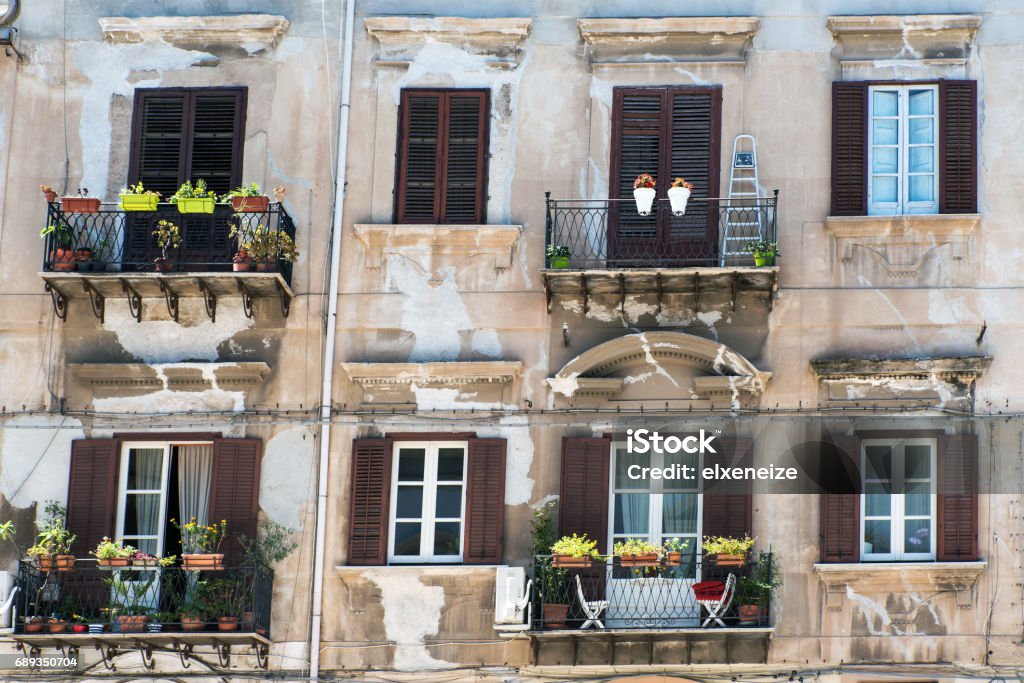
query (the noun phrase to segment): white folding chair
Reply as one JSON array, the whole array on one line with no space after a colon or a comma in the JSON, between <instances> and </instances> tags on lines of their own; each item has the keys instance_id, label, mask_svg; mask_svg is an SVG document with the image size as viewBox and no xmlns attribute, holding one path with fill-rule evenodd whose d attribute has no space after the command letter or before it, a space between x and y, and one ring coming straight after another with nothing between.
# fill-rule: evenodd
<instances>
[{"instance_id":1,"label":"white folding chair","mask_svg":"<svg viewBox=\"0 0 1024 683\"><path fill-rule=\"evenodd\" d=\"M596 628L601 629L605 628L600 618L601 614L606 610L609 604L607 600L587 600L583 593L582 584L578 573L575 577L579 602L587 618L580 628L585 629L592 625Z\"/></svg>"},{"instance_id":2,"label":"white folding chair","mask_svg":"<svg viewBox=\"0 0 1024 683\"><path fill-rule=\"evenodd\" d=\"M730 573L726 580L722 594L716 599L697 598L697 602L708 611L708 615L700 627L705 628L713 621L718 625L722 627L726 626L722 619L728 609L735 594L736 576Z\"/></svg>"}]
</instances>

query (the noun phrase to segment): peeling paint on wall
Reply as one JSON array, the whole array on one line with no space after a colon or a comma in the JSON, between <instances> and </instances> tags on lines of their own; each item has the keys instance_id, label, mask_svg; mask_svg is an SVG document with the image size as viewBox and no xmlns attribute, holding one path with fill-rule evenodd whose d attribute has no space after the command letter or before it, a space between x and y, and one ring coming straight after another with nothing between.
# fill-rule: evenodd
<instances>
[{"instance_id":1,"label":"peeling paint on wall","mask_svg":"<svg viewBox=\"0 0 1024 683\"><path fill-rule=\"evenodd\" d=\"M529 431L529 418L523 415L502 417L499 427L479 429L478 433L482 436L502 438L506 440L506 462L505 505L523 505L529 502L533 494L535 481L529 476L534 457L534 443Z\"/></svg>"},{"instance_id":2,"label":"peeling paint on wall","mask_svg":"<svg viewBox=\"0 0 1024 683\"><path fill-rule=\"evenodd\" d=\"M452 668L456 665L433 657L424 643L426 637L437 633L445 600L444 589L440 586L426 586L415 573L371 570L361 574L364 578L376 585L381 591L381 603L384 611L383 622L387 639L395 643L393 668L400 671Z\"/></svg>"},{"instance_id":3,"label":"peeling paint on wall","mask_svg":"<svg viewBox=\"0 0 1024 683\"><path fill-rule=\"evenodd\" d=\"M94 398L93 403L95 409L100 412L117 413L142 413L153 414L204 411L223 412L227 411L240 412L244 410L246 393L242 391L227 391L219 387L216 376L217 369L225 367L222 363L216 366L202 363L171 363L169 364L151 364L163 385L162 389L139 396L124 396L101 398ZM166 373L167 368L195 368L200 370L205 381L210 383L211 388L203 391L179 391L169 389L169 380Z\"/></svg>"},{"instance_id":4,"label":"peeling paint on wall","mask_svg":"<svg viewBox=\"0 0 1024 683\"><path fill-rule=\"evenodd\" d=\"M295 530L302 530L303 509L311 498L315 449L315 439L308 428L291 428L278 433L266 442L261 467L259 498L259 506L271 520Z\"/></svg>"},{"instance_id":5,"label":"peeling paint on wall","mask_svg":"<svg viewBox=\"0 0 1024 683\"><path fill-rule=\"evenodd\" d=\"M15 508L25 508L42 501L53 500L65 502L67 493L72 440L84 438L81 421L67 417L41 416L37 417L15 417L5 422L4 429L0 429L0 460L3 464L0 474L0 495Z\"/></svg>"},{"instance_id":6,"label":"peeling paint on wall","mask_svg":"<svg viewBox=\"0 0 1024 683\"><path fill-rule=\"evenodd\" d=\"M171 363L181 361L217 361L219 346L240 332L253 326L254 320L245 317L240 305L236 307L225 305L218 307L216 323L209 322L200 299L191 300L181 299L179 323L169 320L144 320L138 323L132 318L126 306L108 306L103 327L117 336L118 341L124 350L141 361L149 363Z\"/></svg>"}]
</instances>

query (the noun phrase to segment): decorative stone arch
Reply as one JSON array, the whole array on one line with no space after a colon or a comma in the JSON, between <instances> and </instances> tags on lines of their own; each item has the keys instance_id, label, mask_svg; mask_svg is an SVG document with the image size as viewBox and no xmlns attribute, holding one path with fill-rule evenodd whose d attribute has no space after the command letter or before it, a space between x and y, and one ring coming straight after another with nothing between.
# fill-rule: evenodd
<instances>
[{"instance_id":1,"label":"decorative stone arch","mask_svg":"<svg viewBox=\"0 0 1024 683\"><path fill-rule=\"evenodd\" d=\"M595 346L573 359L547 381L555 401L565 401L572 405L613 401L646 401L675 404L695 408L744 408L755 407L772 375L759 370L746 358L724 344L681 332L655 331L622 336ZM653 385L662 385L646 395L635 387L653 378Z\"/></svg>"}]
</instances>

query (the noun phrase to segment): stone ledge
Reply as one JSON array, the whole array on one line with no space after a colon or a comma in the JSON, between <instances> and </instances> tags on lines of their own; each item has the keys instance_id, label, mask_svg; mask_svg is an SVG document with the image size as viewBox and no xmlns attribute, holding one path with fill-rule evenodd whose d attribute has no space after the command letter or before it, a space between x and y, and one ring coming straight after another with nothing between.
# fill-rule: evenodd
<instances>
[{"instance_id":1,"label":"stone ledge","mask_svg":"<svg viewBox=\"0 0 1024 683\"><path fill-rule=\"evenodd\" d=\"M126 17L103 17L98 20L106 42L115 44L136 43L151 41L160 41L183 48L240 47L250 53L273 48L289 28L289 20L283 16L264 14L241 14L237 15L202 16L165 16L130 18Z\"/></svg>"},{"instance_id":2,"label":"stone ledge","mask_svg":"<svg viewBox=\"0 0 1024 683\"><path fill-rule=\"evenodd\" d=\"M847 238L889 236L902 236L914 233L923 233L940 237L969 234L975 231L980 224L981 214L910 214L906 215L874 216L830 216L826 218L826 230L837 238Z\"/></svg>"},{"instance_id":3,"label":"stone ledge","mask_svg":"<svg viewBox=\"0 0 1024 683\"><path fill-rule=\"evenodd\" d=\"M842 611L843 597L850 590L862 592L904 592L926 590L955 592L957 607L965 609L973 606L973 589L980 575L986 570L988 563L984 561L969 562L871 563L815 564L813 569L826 589L826 605L830 611Z\"/></svg>"},{"instance_id":4,"label":"stone ledge","mask_svg":"<svg viewBox=\"0 0 1024 683\"><path fill-rule=\"evenodd\" d=\"M366 268L381 268L385 254L431 253L464 256L483 254L493 258L493 268L498 269L510 269L515 246L523 232L522 225L445 225L423 224L357 224L352 227L357 237L366 249Z\"/></svg>"},{"instance_id":5,"label":"stone ledge","mask_svg":"<svg viewBox=\"0 0 1024 683\"><path fill-rule=\"evenodd\" d=\"M881 360L856 358L811 360L811 365L818 377L828 379L858 379L867 377L880 379L899 378L926 379L936 377L944 381L959 380L973 381L991 366L992 356L966 356L964 357L940 357L917 359L895 359Z\"/></svg>"},{"instance_id":6,"label":"stone ledge","mask_svg":"<svg viewBox=\"0 0 1024 683\"><path fill-rule=\"evenodd\" d=\"M517 66L520 45L530 33L532 22L531 18L484 18L444 17L422 18L399 16L367 17L364 22L367 33L378 41L381 50L377 60L378 65L406 65L414 60L419 48L429 44L447 45L482 55L486 58L489 66L508 68Z\"/></svg>"},{"instance_id":7,"label":"stone ledge","mask_svg":"<svg viewBox=\"0 0 1024 683\"><path fill-rule=\"evenodd\" d=\"M221 388L248 388L262 383L270 373L270 366L264 362L240 362L236 363L175 363L161 364L129 363L75 363L67 365L78 381L93 387L141 387L185 391L205 390L215 386Z\"/></svg>"},{"instance_id":8,"label":"stone ledge","mask_svg":"<svg viewBox=\"0 0 1024 683\"><path fill-rule=\"evenodd\" d=\"M351 381L363 387L386 385L405 385L416 384L425 386L448 385L487 384L491 383L509 384L522 374L523 364L518 361L478 362L387 363L341 363Z\"/></svg>"},{"instance_id":9,"label":"stone ledge","mask_svg":"<svg viewBox=\"0 0 1024 683\"><path fill-rule=\"evenodd\" d=\"M638 62L653 64L665 62L742 62L759 27L759 19L755 17L669 17L665 18L639 18L581 19L577 22L580 35L591 51L593 63Z\"/></svg>"},{"instance_id":10,"label":"stone ledge","mask_svg":"<svg viewBox=\"0 0 1024 683\"><path fill-rule=\"evenodd\" d=\"M842 48L842 60L898 59L912 61L958 58L966 57L972 48L976 32L982 21L979 15L959 14L934 14L930 15L894 15L830 16L826 25Z\"/></svg>"}]
</instances>

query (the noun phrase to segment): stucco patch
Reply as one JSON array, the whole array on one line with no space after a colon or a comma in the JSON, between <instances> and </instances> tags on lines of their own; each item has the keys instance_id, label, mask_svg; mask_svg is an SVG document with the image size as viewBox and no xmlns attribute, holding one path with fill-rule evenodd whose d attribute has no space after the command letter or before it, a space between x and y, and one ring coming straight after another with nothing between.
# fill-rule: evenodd
<instances>
[{"instance_id":1,"label":"stucco patch","mask_svg":"<svg viewBox=\"0 0 1024 683\"><path fill-rule=\"evenodd\" d=\"M225 412L230 411L239 412L245 409L245 391L226 391L218 386L215 367L199 363L176 363L174 364L152 364L158 379L163 382L164 388L141 396L125 396L101 398L94 398L93 405L98 412L119 413L143 413L152 414L183 413L199 411ZM205 381L211 383L211 388L203 391L179 391L169 389L168 379L165 371L169 366L180 367L194 367L201 370Z\"/></svg>"},{"instance_id":2,"label":"stucco patch","mask_svg":"<svg viewBox=\"0 0 1024 683\"><path fill-rule=\"evenodd\" d=\"M170 320L144 320L138 323L132 318L126 306L108 305L103 328L116 334L119 343L126 352L147 363L166 363L187 360L214 361L218 359L218 349L220 345L254 324L254 320L246 318L240 306L223 305L218 307L216 323L210 322L205 313L197 309L203 306L201 300L183 300L181 304L180 324Z\"/></svg>"},{"instance_id":3,"label":"stucco patch","mask_svg":"<svg viewBox=\"0 0 1024 683\"><path fill-rule=\"evenodd\" d=\"M453 668L455 664L437 659L431 655L425 644L426 637L437 633L445 600L444 589L440 586L426 586L418 576L414 578L407 572L394 572L375 570L366 572L361 575L376 585L381 590L381 603L384 611L383 622L387 639L395 643L393 668L402 671Z\"/></svg>"},{"instance_id":4,"label":"stucco patch","mask_svg":"<svg viewBox=\"0 0 1024 683\"><path fill-rule=\"evenodd\" d=\"M74 418L42 417L15 417L5 422L0 432L0 460L3 464L0 474L0 495L15 508L26 508L37 502L49 500L65 501L67 492L72 440L85 437L80 422Z\"/></svg>"},{"instance_id":5,"label":"stucco patch","mask_svg":"<svg viewBox=\"0 0 1024 683\"><path fill-rule=\"evenodd\" d=\"M264 455L261 464L259 506L271 520L295 530L302 530L303 509L311 497L312 473L316 442L307 428L292 428L278 433L266 442Z\"/></svg>"}]
</instances>

